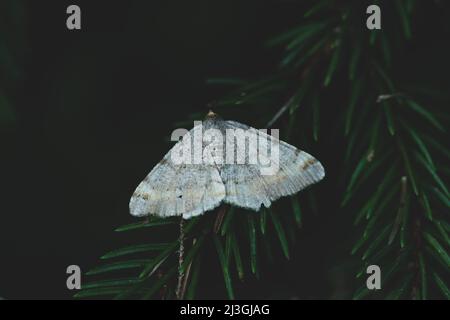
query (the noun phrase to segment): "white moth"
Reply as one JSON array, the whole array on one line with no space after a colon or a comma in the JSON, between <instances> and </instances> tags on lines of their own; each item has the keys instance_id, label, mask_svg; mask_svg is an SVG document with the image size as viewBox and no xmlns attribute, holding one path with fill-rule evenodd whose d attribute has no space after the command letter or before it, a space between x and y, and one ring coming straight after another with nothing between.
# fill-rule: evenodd
<instances>
[{"instance_id":1,"label":"white moth","mask_svg":"<svg viewBox=\"0 0 450 320\"><path fill-rule=\"evenodd\" d=\"M258 137L259 141L269 141L272 146L271 151L278 150L277 164L279 168L272 174L263 174L262 164L249 161L252 152L260 159L268 160L267 151L260 147L267 144L260 144L246 155L242 155L243 150L235 146L232 151L236 153L236 157L247 160L242 164L218 160L226 157L226 145L230 140L220 141L203 136L200 142L200 150L203 154L203 163L179 163L174 155L182 149L184 143L193 141L195 127L179 141L175 145L153 169L139 185L133 194L130 201L130 213L134 216L156 215L161 217L176 216L182 216L186 219L200 215L219 206L222 202L241 207L258 211L262 205L269 207L271 203L281 197L294 194L312 184L321 180L325 174L323 166L313 157L307 153L296 148L261 131L237 122L223 120L213 112L209 112L202 125L205 130L221 133L225 136L227 131L239 129L253 134ZM187 149L190 156L195 150ZM247 150L252 149L246 141Z\"/></svg>"}]
</instances>

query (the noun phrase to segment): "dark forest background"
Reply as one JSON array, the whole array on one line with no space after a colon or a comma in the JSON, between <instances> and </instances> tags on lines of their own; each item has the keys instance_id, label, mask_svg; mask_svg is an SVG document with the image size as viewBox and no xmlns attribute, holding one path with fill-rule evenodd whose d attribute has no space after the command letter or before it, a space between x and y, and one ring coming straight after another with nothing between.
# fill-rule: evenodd
<instances>
[{"instance_id":1,"label":"dark forest background","mask_svg":"<svg viewBox=\"0 0 450 320\"><path fill-rule=\"evenodd\" d=\"M98 258L105 252L131 242L128 234L116 234L114 228L135 221L128 213L128 201L137 184L163 156L170 146L167 138L177 123L188 120L192 113L207 113L209 103L225 95L229 88L207 84L207 79L217 77L256 79L273 72L279 60L280 50L264 47L265 41L301 21L307 4L301 1L205 1L46 1L0 0L0 57L3 63L0 70L1 175L0 228L0 297L11 299L71 298L74 294L66 289L66 266L76 264L86 271L98 264ZM317 214L306 214L290 260L281 258L266 267L261 280L251 279L242 286L240 298L291 298L312 299L349 298L356 287L362 285L353 276L360 266L357 258L349 254L356 235L351 215L336 210L343 187L332 179L340 169L345 142L331 134L307 150L323 162L329 176L318 189L322 196ZM441 2L439 7L434 7L421 6L414 29L414 41L391 70L397 78L426 83L428 88L448 103L450 64L449 28L450 6ZM265 111L234 106L231 110L221 110L224 116L259 128L265 126ZM65 25L67 4L79 4L82 10L82 31L68 31ZM327 109L321 114L326 124L332 124L341 106L339 101L325 96L321 102ZM223 279L217 275L218 287L209 297L223 297ZM365 6L360 4L360 28L365 28ZM336 84L333 90L338 93L343 84ZM275 112L282 106L274 105Z\"/></svg>"}]
</instances>

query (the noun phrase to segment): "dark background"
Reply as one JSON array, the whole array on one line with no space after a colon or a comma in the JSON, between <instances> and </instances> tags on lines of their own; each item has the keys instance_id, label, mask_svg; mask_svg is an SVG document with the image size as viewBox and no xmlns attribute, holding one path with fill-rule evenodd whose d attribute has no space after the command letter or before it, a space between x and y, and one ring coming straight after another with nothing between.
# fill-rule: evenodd
<instances>
[{"instance_id":1,"label":"dark background","mask_svg":"<svg viewBox=\"0 0 450 320\"><path fill-rule=\"evenodd\" d=\"M137 184L163 156L170 146L165 140L172 131L174 123L186 120L191 112L206 112L208 103L226 92L206 85L205 79L213 76L255 78L270 72L275 65L279 53L263 48L264 40L291 25L303 14L302 6L292 1L119 1L25 1L20 36L25 40L17 53L21 60L15 93L14 127L2 133L1 172L2 188L0 226L0 298L69 298L74 294L66 289L66 266L77 263L84 272L95 265L103 252L122 246L127 238L112 231L119 225L135 221L128 213L128 200ZM260 283L249 285L247 297L316 298L346 297L351 289L342 284L349 277L353 277L351 267L333 265L334 257L348 254L349 218L326 209L335 207L336 186L326 184L325 189L330 195L330 203L322 205L320 215L307 217L291 262L281 261L273 266ZM434 24L431 16L422 22L417 36L426 39L423 46L411 48L402 65L396 66L398 74L406 78L430 79L430 84L436 88L448 88L449 63L441 64L449 56L447 31ZM68 31L65 25L67 4L80 4L82 11L82 31ZM333 150L332 139L326 140L330 148L328 154L321 155L327 168L334 168L333 155L340 150ZM362 10L361 28L365 28L365 14ZM411 61L423 61L412 66ZM250 122L254 127L264 125Z\"/></svg>"}]
</instances>

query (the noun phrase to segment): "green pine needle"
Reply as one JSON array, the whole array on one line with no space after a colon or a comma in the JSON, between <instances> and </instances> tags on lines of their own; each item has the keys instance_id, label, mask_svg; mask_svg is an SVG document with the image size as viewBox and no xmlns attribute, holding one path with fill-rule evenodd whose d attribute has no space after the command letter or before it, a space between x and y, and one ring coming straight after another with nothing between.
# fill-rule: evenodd
<instances>
[{"instance_id":1,"label":"green pine needle","mask_svg":"<svg viewBox=\"0 0 450 320\"><path fill-rule=\"evenodd\" d=\"M213 234L213 238L219 258L225 282L225 285L229 299L234 299L234 293L228 264L226 260L222 244L220 240L217 235Z\"/></svg>"}]
</instances>

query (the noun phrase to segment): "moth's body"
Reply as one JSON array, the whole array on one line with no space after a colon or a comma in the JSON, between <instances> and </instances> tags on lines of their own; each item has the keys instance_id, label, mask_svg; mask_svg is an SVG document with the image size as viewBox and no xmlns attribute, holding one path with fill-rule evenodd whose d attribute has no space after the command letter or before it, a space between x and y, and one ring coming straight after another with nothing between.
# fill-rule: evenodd
<instances>
[{"instance_id":1,"label":"moth's body","mask_svg":"<svg viewBox=\"0 0 450 320\"><path fill-rule=\"evenodd\" d=\"M310 155L284 142L267 135L255 129L233 121L225 121L210 111L202 124L204 132L210 129L219 130L225 138L227 129L240 129L249 130L261 137L279 145L279 170L273 175L264 175L260 173L261 164L250 164L246 153L244 164L229 164L224 161L215 161L197 164L176 164L170 155L182 141L177 143L153 169L145 179L139 184L130 201L130 213L135 216L144 216L154 214L160 216L168 216L181 215L187 219L213 209L223 202L258 211L262 205L269 207L272 202L281 197L293 194L316 182L320 181L324 176L324 170L321 164ZM214 145L217 141L206 141L201 139L201 149L208 148L212 155L225 154L226 143ZM261 151L257 150L258 156L262 156ZM194 139L194 134L190 134L190 139Z\"/></svg>"}]
</instances>

